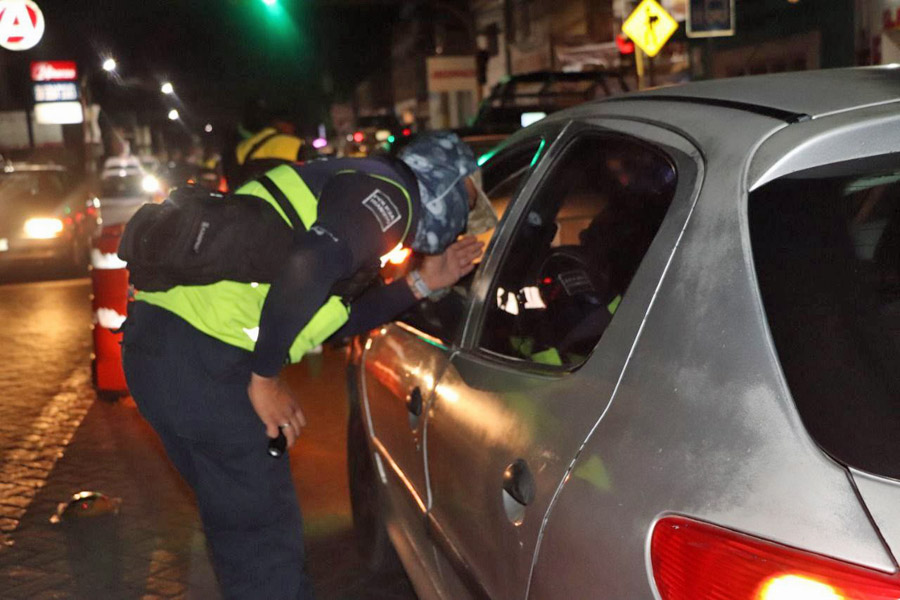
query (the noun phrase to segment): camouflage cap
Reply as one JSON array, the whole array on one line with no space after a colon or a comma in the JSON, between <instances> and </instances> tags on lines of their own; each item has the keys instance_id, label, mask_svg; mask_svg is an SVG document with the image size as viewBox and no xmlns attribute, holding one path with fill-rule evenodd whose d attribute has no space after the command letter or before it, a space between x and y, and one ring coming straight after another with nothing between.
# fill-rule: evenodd
<instances>
[{"instance_id":1,"label":"camouflage cap","mask_svg":"<svg viewBox=\"0 0 900 600\"><path fill-rule=\"evenodd\" d=\"M412 244L414 250L428 254L439 254L448 246L466 229L469 209L465 177L479 170L475 158L471 150L456 134L448 132L430 132L418 136L400 152L399 158L407 164L416 175L423 208Z\"/></svg>"}]
</instances>

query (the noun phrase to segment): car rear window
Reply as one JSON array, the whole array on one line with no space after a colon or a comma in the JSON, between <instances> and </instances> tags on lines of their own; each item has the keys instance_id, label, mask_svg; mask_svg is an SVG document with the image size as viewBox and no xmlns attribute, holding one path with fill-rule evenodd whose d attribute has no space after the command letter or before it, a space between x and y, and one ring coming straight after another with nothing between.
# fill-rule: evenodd
<instances>
[{"instance_id":1,"label":"car rear window","mask_svg":"<svg viewBox=\"0 0 900 600\"><path fill-rule=\"evenodd\" d=\"M101 198L117 198L139 196L146 194L142 188L143 175L130 175L122 177L116 176L101 180Z\"/></svg>"},{"instance_id":2,"label":"car rear window","mask_svg":"<svg viewBox=\"0 0 900 600\"><path fill-rule=\"evenodd\" d=\"M56 205L62 201L65 190L64 173L49 171L24 171L8 173L0 175L0 202L5 204L12 203L26 203L34 207L46 208Z\"/></svg>"},{"instance_id":3,"label":"car rear window","mask_svg":"<svg viewBox=\"0 0 900 600\"><path fill-rule=\"evenodd\" d=\"M748 202L750 234L759 286L776 350L794 402L809 433L826 451L845 464L873 473L900 478L900 272L900 159L893 157L894 166L884 167L882 161L844 164L775 181L752 193Z\"/></svg>"}]
</instances>

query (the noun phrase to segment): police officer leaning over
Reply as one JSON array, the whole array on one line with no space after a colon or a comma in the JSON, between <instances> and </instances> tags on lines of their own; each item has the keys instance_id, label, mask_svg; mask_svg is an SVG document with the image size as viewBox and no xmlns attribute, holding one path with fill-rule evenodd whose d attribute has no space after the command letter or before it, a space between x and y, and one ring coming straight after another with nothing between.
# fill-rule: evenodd
<instances>
[{"instance_id":1,"label":"police officer leaning over","mask_svg":"<svg viewBox=\"0 0 900 600\"><path fill-rule=\"evenodd\" d=\"M337 159L281 166L237 189L235 196L254 199L279 214L284 224L293 222L293 241L270 284L224 280L202 285L176 285L160 291L138 291L124 328L123 361L129 388L140 410L162 439L169 457L195 493L220 586L226 598L312 599L312 586L305 571L301 516L287 457L273 459L266 450L267 442L281 431L291 446L307 423L297 398L278 376L283 364L300 361L304 354L328 338L365 332L391 319L434 291L451 286L472 270L483 246L471 236L456 239L465 230L469 209L488 202L471 177L477 169L471 150L453 134L435 133L414 141L396 158ZM426 255L419 270L387 286L369 286L361 293L349 291L376 274L380 259L400 243Z\"/></svg>"}]
</instances>

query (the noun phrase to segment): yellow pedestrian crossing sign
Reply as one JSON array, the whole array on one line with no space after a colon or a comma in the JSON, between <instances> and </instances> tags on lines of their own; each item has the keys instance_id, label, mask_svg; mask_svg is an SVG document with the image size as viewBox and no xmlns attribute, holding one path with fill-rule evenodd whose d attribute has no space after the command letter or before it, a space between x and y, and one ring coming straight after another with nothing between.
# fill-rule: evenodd
<instances>
[{"instance_id":1,"label":"yellow pedestrian crossing sign","mask_svg":"<svg viewBox=\"0 0 900 600\"><path fill-rule=\"evenodd\" d=\"M669 13L655 0L643 0L626 20L622 28L623 32L650 57L655 56L661 49L678 27L677 23Z\"/></svg>"}]
</instances>

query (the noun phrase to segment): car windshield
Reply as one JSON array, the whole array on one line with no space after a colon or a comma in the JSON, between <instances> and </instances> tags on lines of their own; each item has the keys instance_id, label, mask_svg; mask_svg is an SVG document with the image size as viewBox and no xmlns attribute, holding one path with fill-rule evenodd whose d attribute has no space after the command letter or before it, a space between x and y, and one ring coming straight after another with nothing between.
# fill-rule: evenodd
<instances>
[{"instance_id":1,"label":"car windshield","mask_svg":"<svg viewBox=\"0 0 900 600\"><path fill-rule=\"evenodd\" d=\"M869 163L811 174L772 182L751 195L749 205L750 231L759 285L776 350L792 396L809 433L827 451L842 462L867 471L900 478L900 411L897 406L900 399L900 333L900 163L885 169Z\"/></svg>"},{"instance_id":2,"label":"car windshield","mask_svg":"<svg viewBox=\"0 0 900 600\"><path fill-rule=\"evenodd\" d=\"M27 203L36 208L50 208L60 203L65 190L64 173L56 171L31 171L23 172L0 173L0 204L22 204Z\"/></svg>"},{"instance_id":3,"label":"car windshield","mask_svg":"<svg viewBox=\"0 0 900 600\"><path fill-rule=\"evenodd\" d=\"M142 187L143 176L139 175L129 175L122 177L112 177L101 180L101 198L116 198L140 196L145 194Z\"/></svg>"}]
</instances>

